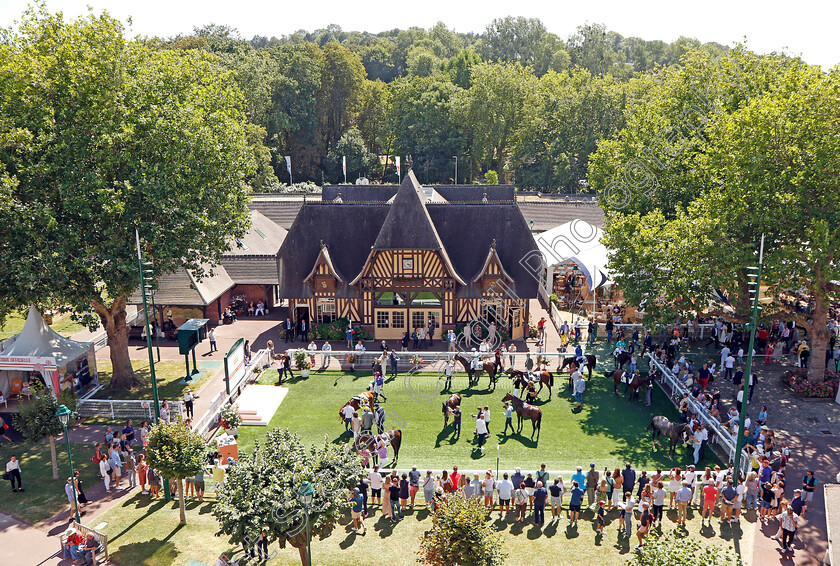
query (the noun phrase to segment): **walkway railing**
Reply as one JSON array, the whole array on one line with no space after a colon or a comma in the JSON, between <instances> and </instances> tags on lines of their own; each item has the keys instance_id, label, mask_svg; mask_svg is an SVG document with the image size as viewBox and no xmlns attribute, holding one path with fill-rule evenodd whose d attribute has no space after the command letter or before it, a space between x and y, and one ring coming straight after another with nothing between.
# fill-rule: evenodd
<instances>
[{"instance_id":1,"label":"walkway railing","mask_svg":"<svg viewBox=\"0 0 840 566\"><path fill-rule=\"evenodd\" d=\"M730 463L734 460L736 448L736 439L725 425L709 414L704 405L698 402L690 393L689 389L673 375L672 371L656 359L652 354L648 352L647 357L650 365L657 368L661 375L660 386L673 402L678 403L675 397L679 396L681 398L684 393L689 395L687 396L690 411L696 415L701 423L705 424L710 433L710 441L714 441L723 446ZM747 469L750 459L746 451L742 450L740 457L742 469ZM668 385L670 393L662 387L663 383Z\"/></svg>"},{"instance_id":2,"label":"walkway railing","mask_svg":"<svg viewBox=\"0 0 840 566\"><path fill-rule=\"evenodd\" d=\"M132 418L153 420L154 414L154 406L152 401L146 400L118 400L96 399L79 399L77 410L80 417L110 418L117 421ZM170 419L184 416L184 405L182 401L169 401Z\"/></svg>"}]
</instances>

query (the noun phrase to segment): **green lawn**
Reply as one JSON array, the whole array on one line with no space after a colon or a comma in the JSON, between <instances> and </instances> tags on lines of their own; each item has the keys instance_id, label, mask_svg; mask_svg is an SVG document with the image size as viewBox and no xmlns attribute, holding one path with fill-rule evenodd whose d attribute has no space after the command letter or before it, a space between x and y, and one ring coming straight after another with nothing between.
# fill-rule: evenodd
<instances>
[{"instance_id":1,"label":"green lawn","mask_svg":"<svg viewBox=\"0 0 840 566\"><path fill-rule=\"evenodd\" d=\"M53 330L65 337L70 337L75 334L84 329L84 326L72 321L69 314L68 315L56 316L54 324L51 326ZM0 328L0 340L4 340L19 333L22 330L25 323L26 317L18 314L11 314L6 319L4 323Z\"/></svg>"},{"instance_id":2,"label":"green lawn","mask_svg":"<svg viewBox=\"0 0 840 566\"><path fill-rule=\"evenodd\" d=\"M612 379L607 382L602 372L594 373L585 393L583 410L578 410L566 387L567 377L555 380L554 395L549 402L547 389L540 395L539 404L543 412L540 435L531 440L531 423L526 421L520 434L505 436L501 434L504 424L502 398L512 385L507 377L501 377L495 391L488 390L486 377L476 388L467 389L467 378L463 372L454 376L453 389L461 393L464 418L460 440L454 438L452 425L443 430L441 404L450 393L436 393L437 374L429 372L407 377L403 375L385 384L386 427L402 429L403 439L399 460L399 466L437 469L458 465L463 469L495 469L498 444L501 469L511 469L516 466L534 470L544 461L553 470L573 470L575 466L595 462L599 469L616 467L629 460L639 469L654 469L658 465L666 468L687 463L683 453L673 461L667 459L667 445L652 453L649 433L645 429L654 414L663 414L675 421L678 417L676 410L660 391L655 387L652 408L614 395ZM313 372L307 379L297 378L289 383L290 390L268 427L289 427L308 443L330 442L341 443L350 440L338 415L339 408L352 396L366 390L371 377L369 373ZM472 441L474 422L469 416L478 405L491 407L491 434L484 452L477 451ZM267 428L245 426L239 430L240 451L247 451ZM276 383L276 371L270 370L261 376L260 383Z\"/></svg>"},{"instance_id":3,"label":"green lawn","mask_svg":"<svg viewBox=\"0 0 840 566\"><path fill-rule=\"evenodd\" d=\"M187 501L187 526L179 527L177 505L174 501L167 505L160 500L152 501L148 495L135 495L97 519L108 523L104 530L109 537L109 550L113 563L125 566L181 566L194 559L212 565L221 552L239 550L222 538L213 536L218 526L212 515L213 497L211 492L206 502ZM497 513L492 516L493 525L503 536L505 550L509 553L507 564L513 566L546 566L560 564L587 564L603 566L620 566L631 556L638 539L619 538L615 529L616 511L607 515L610 523L604 537L597 537L592 523L593 512L585 511L576 529L568 528L568 521L548 522L541 530L532 525L499 520ZM416 564L420 538L432 525L430 515L422 505L408 512L404 521L394 526L374 508L374 515L366 520L368 531L364 537L348 532L349 517L344 516L330 536L312 541L313 565L348 566L363 563L405 566ZM736 526L701 526L696 522L697 512L690 512L689 532L692 537L700 537L712 544L731 546L740 551L745 564L750 563L755 532L753 516ZM278 554L266 564L272 566L300 564L298 551L291 547L280 549L275 543L269 550ZM677 512L669 511L664 524L664 531L672 528Z\"/></svg>"},{"instance_id":4,"label":"green lawn","mask_svg":"<svg viewBox=\"0 0 840 566\"><path fill-rule=\"evenodd\" d=\"M194 376L194 381L188 386L179 382L185 376L186 367L182 361L163 360L155 363L156 376L160 398L177 399L182 397L184 388L189 386L193 391L198 392L215 374L221 366L222 361L198 361L200 374ZM125 390L113 390L108 387L111 377L112 367L110 359L97 358L97 366L100 382L106 386L95 394L94 398L101 399L118 399L131 400L152 398L151 381L148 361L133 360L132 364L137 375L142 381L141 385L129 391Z\"/></svg>"},{"instance_id":5,"label":"green lawn","mask_svg":"<svg viewBox=\"0 0 840 566\"><path fill-rule=\"evenodd\" d=\"M45 440L38 443L21 442L11 445L4 441L0 446L0 462L5 472L5 465L14 454L20 462L22 481L25 491L21 493L13 493L8 482L0 482L0 511L18 518L30 524L36 524L52 516L67 506L67 500L64 488L66 478L70 475L65 442L61 440L56 442L58 461L59 480L53 480L49 443ZM82 444L72 444L74 468L80 471L83 481L82 489L88 491L101 480L98 475L98 470L90 460L92 447Z\"/></svg>"}]
</instances>

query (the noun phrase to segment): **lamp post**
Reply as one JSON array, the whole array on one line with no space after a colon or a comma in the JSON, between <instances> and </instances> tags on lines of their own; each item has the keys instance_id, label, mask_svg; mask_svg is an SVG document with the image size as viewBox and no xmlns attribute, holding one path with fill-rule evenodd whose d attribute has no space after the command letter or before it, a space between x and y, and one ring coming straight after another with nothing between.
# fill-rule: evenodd
<instances>
[{"instance_id":1,"label":"lamp post","mask_svg":"<svg viewBox=\"0 0 840 566\"><path fill-rule=\"evenodd\" d=\"M314 493L314 489L308 481L303 481L297 491L298 500L304 509L305 517L305 523L307 542L307 566L311 566L311 543L309 519L309 512L313 499Z\"/></svg>"},{"instance_id":2,"label":"lamp post","mask_svg":"<svg viewBox=\"0 0 840 566\"><path fill-rule=\"evenodd\" d=\"M453 157L455 161L455 167L454 184L457 185L458 183L458 157L457 155L453 156Z\"/></svg>"},{"instance_id":3,"label":"lamp post","mask_svg":"<svg viewBox=\"0 0 840 566\"><path fill-rule=\"evenodd\" d=\"M78 508L78 500L75 491L75 479L71 453L71 448L69 438L68 429L67 429L71 412L65 405L60 405L56 413L56 415L63 428L65 437L70 468L70 476L73 480L74 484L74 505L75 519L77 523L81 524L81 520Z\"/></svg>"}]
</instances>

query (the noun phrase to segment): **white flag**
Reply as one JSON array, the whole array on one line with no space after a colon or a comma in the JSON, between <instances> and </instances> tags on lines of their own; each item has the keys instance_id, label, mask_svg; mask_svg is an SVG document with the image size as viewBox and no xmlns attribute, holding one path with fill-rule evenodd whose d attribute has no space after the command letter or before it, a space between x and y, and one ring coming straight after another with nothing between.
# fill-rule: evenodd
<instances>
[{"instance_id":1,"label":"white flag","mask_svg":"<svg viewBox=\"0 0 840 566\"><path fill-rule=\"evenodd\" d=\"M398 175L400 175L401 171L400 162L400 156L395 156L396 163L396 167Z\"/></svg>"},{"instance_id":2,"label":"white flag","mask_svg":"<svg viewBox=\"0 0 840 566\"><path fill-rule=\"evenodd\" d=\"M291 156L284 156L287 168L287 170L290 176L290 178L292 173L291 164Z\"/></svg>"},{"instance_id":3,"label":"white flag","mask_svg":"<svg viewBox=\"0 0 840 566\"><path fill-rule=\"evenodd\" d=\"M343 173L346 177L346 156L343 156L342 159L343 160L342 165Z\"/></svg>"}]
</instances>

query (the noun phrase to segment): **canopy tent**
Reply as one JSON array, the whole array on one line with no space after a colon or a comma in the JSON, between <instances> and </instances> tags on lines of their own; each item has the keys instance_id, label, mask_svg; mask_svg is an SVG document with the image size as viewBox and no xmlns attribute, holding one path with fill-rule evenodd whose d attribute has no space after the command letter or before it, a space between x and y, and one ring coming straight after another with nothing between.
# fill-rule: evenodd
<instances>
[{"instance_id":1,"label":"canopy tent","mask_svg":"<svg viewBox=\"0 0 840 566\"><path fill-rule=\"evenodd\" d=\"M95 373L95 350L92 342L79 342L64 338L48 326L34 305L29 311L24 327L21 332L14 337L14 341L0 354L0 388L6 394L15 372L26 374L37 372L42 375L47 386L54 394L63 388L62 383L72 384L72 375L69 380L61 378L83 371L88 374Z\"/></svg>"},{"instance_id":2,"label":"canopy tent","mask_svg":"<svg viewBox=\"0 0 840 566\"><path fill-rule=\"evenodd\" d=\"M606 267L608 261L607 254L607 249L601 242L603 230L582 220L573 220L534 236L550 276L553 272L553 267L568 261L574 262L578 267L587 280L589 289L596 289L613 281ZM551 289L552 281L547 282L547 288Z\"/></svg>"}]
</instances>

